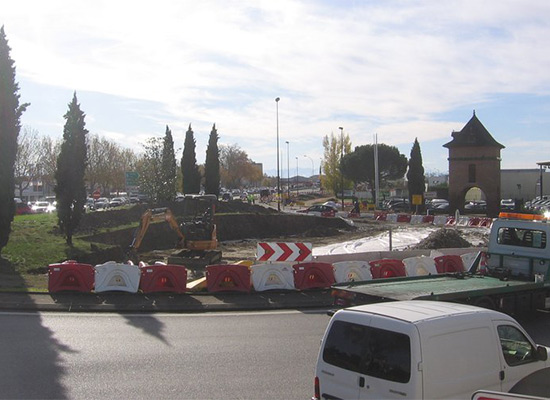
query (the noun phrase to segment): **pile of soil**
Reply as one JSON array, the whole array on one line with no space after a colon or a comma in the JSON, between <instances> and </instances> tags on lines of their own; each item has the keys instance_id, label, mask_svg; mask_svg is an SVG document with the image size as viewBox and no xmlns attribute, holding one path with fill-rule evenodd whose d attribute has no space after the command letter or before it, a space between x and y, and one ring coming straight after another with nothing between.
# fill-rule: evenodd
<instances>
[{"instance_id":1,"label":"pile of soil","mask_svg":"<svg viewBox=\"0 0 550 400\"><path fill-rule=\"evenodd\" d=\"M455 229L449 229L443 228L432 233L427 237L421 241L417 245L410 247L413 249L430 249L453 248L465 248L474 247L471 243L464 239L459 231Z\"/></svg>"}]
</instances>

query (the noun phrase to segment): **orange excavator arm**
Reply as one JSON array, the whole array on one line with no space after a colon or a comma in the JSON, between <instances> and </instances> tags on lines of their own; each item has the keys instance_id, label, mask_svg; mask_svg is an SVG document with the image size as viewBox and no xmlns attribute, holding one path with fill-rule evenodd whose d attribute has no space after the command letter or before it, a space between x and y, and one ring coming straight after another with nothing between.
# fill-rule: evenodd
<instances>
[{"instance_id":1,"label":"orange excavator arm","mask_svg":"<svg viewBox=\"0 0 550 400\"><path fill-rule=\"evenodd\" d=\"M145 211L140 220L140 224L136 231L134 238L130 247L135 250L139 248L151 222L152 221L158 220L162 219L169 223L170 227L175 231L180 239L178 244L182 244L185 240L185 237L181 231L178 224L176 219L173 214L171 210L167 208L158 208L154 209L149 209Z\"/></svg>"}]
</instances>

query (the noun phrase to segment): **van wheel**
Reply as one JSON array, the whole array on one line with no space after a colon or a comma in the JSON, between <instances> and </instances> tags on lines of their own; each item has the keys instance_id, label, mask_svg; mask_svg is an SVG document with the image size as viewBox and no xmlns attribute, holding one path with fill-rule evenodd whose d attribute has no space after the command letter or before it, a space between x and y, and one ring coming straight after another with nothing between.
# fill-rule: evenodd
<instances>
[{"instance_id":1,"label":"van wheel","mask_svg":"<svg viewBox=\"0 0 550 400\"><path fill-rule=\"evenodd\" d=\"M473 305L483 308L494 310L496 309L495 303L491 297L485 296L474 300Z\"/></svg>"}]
</instances>

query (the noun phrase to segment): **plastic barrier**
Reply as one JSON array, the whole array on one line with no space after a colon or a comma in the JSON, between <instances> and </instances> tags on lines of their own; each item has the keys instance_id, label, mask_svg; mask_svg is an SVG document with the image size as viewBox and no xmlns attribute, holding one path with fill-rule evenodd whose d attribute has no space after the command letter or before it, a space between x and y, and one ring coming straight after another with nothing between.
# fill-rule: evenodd
<instances>
[{"instance_id":1,"label":"plastic barrier","mask_svg":"<svg viewBox=\"0 0 550 400\"><path fill-rule=\"evenodd\" d=\"M333 268L332 264L320 262L308 262L293 265L294 273L294 283L296 288L300 290L316 288L327 288L335 283Z\"/></svg>"},{"instance_id":2,"label":"plastic barrier","mask_svg":"<svg viewBox=\"0 0 550 400\"><path fill-rule=\"evenodd\" d=\"M376 215L375 218L376 221L386 221L387 219L387 214L385 213L380 213Z\"/></svg>"},{"instance_id":3,"label":"plastic barrier","mask_svg":"<svg viewBox=\"0 0 550 400\"><path fill-rule=\"evenodd\" d=\"M467 253L460 255L464 269L467 271L477 256L478 253L476 252L471 252Z\"/></svg>"},{"instance_id":4,"label":"plastic barrier","mask_svg":"<svg viewBox=\"0 0 550 400\"><path fill-rule=\"evenodd\" d=\"M478 227L479 226L481 222L481 218L477 217L473 217L469 219L468 226L474 227Z\"/></svg>"},{"instance_id":5,"label":"plastic barrier","mask_svg":"<svg viewBox=\"0 0 550 400\"><path fill-rule=\"evenodd\" d=\"M369 263L366 261L342 261L331 264L333 265L334 275L336 283L371 280L372 276Z\"/></svg>"},{"instance_id":6,"label":"plastic barrier","mask_svg":"<svg viewBox=\"0 0 550 400\"><path fill-rule=\"evenodd\" d=\"M140 263L139 267L141 272L141 275L139 287L144 293L163 292L183 293L186 291L187 277L187 271L185 267L181 265L177 265L160 263L156 263L153 265L149 265Z\"/></svg>"},{"instance_id":7,"label":"plastic barrier","mask_svg":"<svg viewBox=\"0 0 550 400\"><path fill-rule=\"evenodd\" d=\"M116 291L123 291L133 293L138 292L141 272L138 266L130 264L125 264L117 263L113 261L110 261L103 264L99 264L94 267L95 271L95 292Z\"/></svg>"},{"instance_id":8,"label":"plastic barrier","mask_svg":"<svg viewBox=\"0 0 550 400\"><path fill-rule=\"evenodd\" d=\"M230 264L220 264L218 265L210 265L206 267L206 275L207 289L209 292L232 291L249 292L251 288L251 274L250 270L246 265Z\"/></svg>"},{"instance_id":9,"label":"plastic barrier","mask_svg":"<svg viewBox=\"0 0 550 400\"><path fill-rule=\"evenodd\" d=\"M281 264L283 263L271 264L255 264L250 267L251 273L251 277L253 286L256 291L263 291L276 289L291 290L295 289L294 282L294 277L292 264Z\"/></svg>"},{"instance_id":10,"label":"plastic barrier","mask_svg":"<svg viewBox=\"0 0 550 400\"><path fill-rule=\"evenodd\" d=\"M424 215L422 218L422 222L425 223L434 223L434 215Z\"/></svg>"},{"instance_id":11,"label":"plastic barrier","mask_svg":"<svg viewBox=\"0 0 550 400\"><path fill-rule=\"evenodd\" d=\"M410 223L413 224L418 224L422 223L425 216L421 215L412 215L411 218Z\"/></svg>"},{"instance_id":12,"label":"plastic barrier","mask_svg":"<svg viewBox=\"0 0 550 400\"><path fill-rule=\"evenodd\" d=\"M447 216L443 215L438 215L433 217L433 225L445 225L447 222Z\"/></svg>"},{"instance_id":13,"label":"plastic barrier","mask_svg":"<svg viewBox=\"0 0 550 400\"><path fill-rule=\"evenodd\" d=\"M66 291L89 292L93 290L94 284L94 269L92 265L79 263L73 260L69 260L62 263L56 264L50 264L48 268L48 291L52 293L62 291Z\"/></svg>"},{"instance_id":14,"label":"plastic barrier","mask_svg":"<svg viewBox=\"0 0 550 400\"><path fill-rule=\"evenodd\" d=\"M370 269L373 279L386 278L393 277L406 276L406 272L405 267L402 260L392 259L382 259L380 260L374 260L369 262L370 266Z\"/></svg>"},{"instance_id":15,"label":"plastic barrier","mask_svg":"<svg viewBox=\"0 0 550 400\"><path fill-rule=\"evenodd\" d=\"M398 214L396 218L396 222L406 223L410 223L411 221L411 215L409 214Z\"/></svg>"},{"instance_id":16,"label":"plastic barrier","mask_svg":"<svg viewBox=\"0 0 550 400\"><path fill-rule=\"evenodd\" d=\"M415 257L411 257L403 259L403 261L407 275L408 276L434 275L438 273L436 267L435 263L433 258L425 256L419 256Z\"/></svg>"},{"instance_id":17,"label":"plastic barrier","mask_svg":"<svg viewBox=\"0 0 550 400\"><path fill-rule=\"evenodd\" d=\"M445 224L447 226L455 226L457 222L455 217L449 217L451 216L447 217Z\"/></svg>"},{"instance_id":18,"label":"plastic barrier","mask_svg":"<svg viewBox=\"0 0 550 400\"><path fill-rule=\"evenodd\" d=\"M442 256L434 257L436 268L439 274L445 273L464 272L464 267L462 259L459 255L446 255Z\"/></svg>"},{"instance_id":19,"label":"plastic barrier","mask_svg":"<svg viewBox=\"0 0 550 400\"><path fill-rule=\"evenodd\" d=\"M470 218L465 216L460 216L457 222L457 226L469 226Z\"/></svg>"},{"instance_id":20,"label":"plastic barrier","mask_svg":"<svg viewBox=\"0 0 550 400\"><path fill-rule=\"evenodd\" d=\"M480 222L480 226L488 228L490 228L492 224L493 220L490 218L482 218Z\"/></svg>"}]
</instances>

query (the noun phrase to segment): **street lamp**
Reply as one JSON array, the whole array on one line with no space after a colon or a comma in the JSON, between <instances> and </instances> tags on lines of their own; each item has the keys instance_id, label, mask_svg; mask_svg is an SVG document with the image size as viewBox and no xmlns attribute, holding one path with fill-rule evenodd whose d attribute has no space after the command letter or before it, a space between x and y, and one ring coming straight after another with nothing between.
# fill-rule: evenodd
<instances>
[{"instance_id":1,"label":"street lamp","mask_svg":"<svg viewBox=\"0 0 550 400\"><path fill-rule=\"evenodd\" d=\"M281 209L280 206L280 172L279 151L279 128L278 107L278 103L280 100L279 96L275 99L276 103L276 118L277 140L277 206L279 213Z\"/></svg>"},{"instance_id":2,"label":"street lamp","mask_svg":"<svg viewBox=\"0 0 550 400\"><path fill-rule=\"evenodd\" d=\"M306 155L304 155L304 157L309 158L311 160L312 166L312 174L311 176L313 177L315 173L314 172L314 162L312 158Z\"/></svg>"},{"instance_id":3,"label":"street lamp","mask_svg":"<svg viewBox=\"0 0 550 400\"><path fill-rule=\"evenodd\" d=\"M290 176L289 178L290 173L289 160L290 156L289 149L289 141L286 141L287 147L287 194L289 202L290 200Z\"/></svg>"},{"instance_id":4,"label":"street lamp","mask_svg":"<svg viewBox=\"0 0 550 400\"><path fill-rule=\"evenodd\" d=\"M296 192L297 198L299 194L298 191L298 158L296 155L295 159L296 157L296 180L295 178L296 182Z\"/></svg>"},{"instance_id":5,"label":"street lamp","mask_svg":"<svg viewBox=\"0 0 550 400\"><path fill-rule=\"evenodd\" d=\"M344 151L344 144L343 131L343 127L338 127L341 131L341 151L340 166L341 182L342 208L342 212L344 209L344 180L342 168L342 163Z\"/></svg>"}]
</instances>

